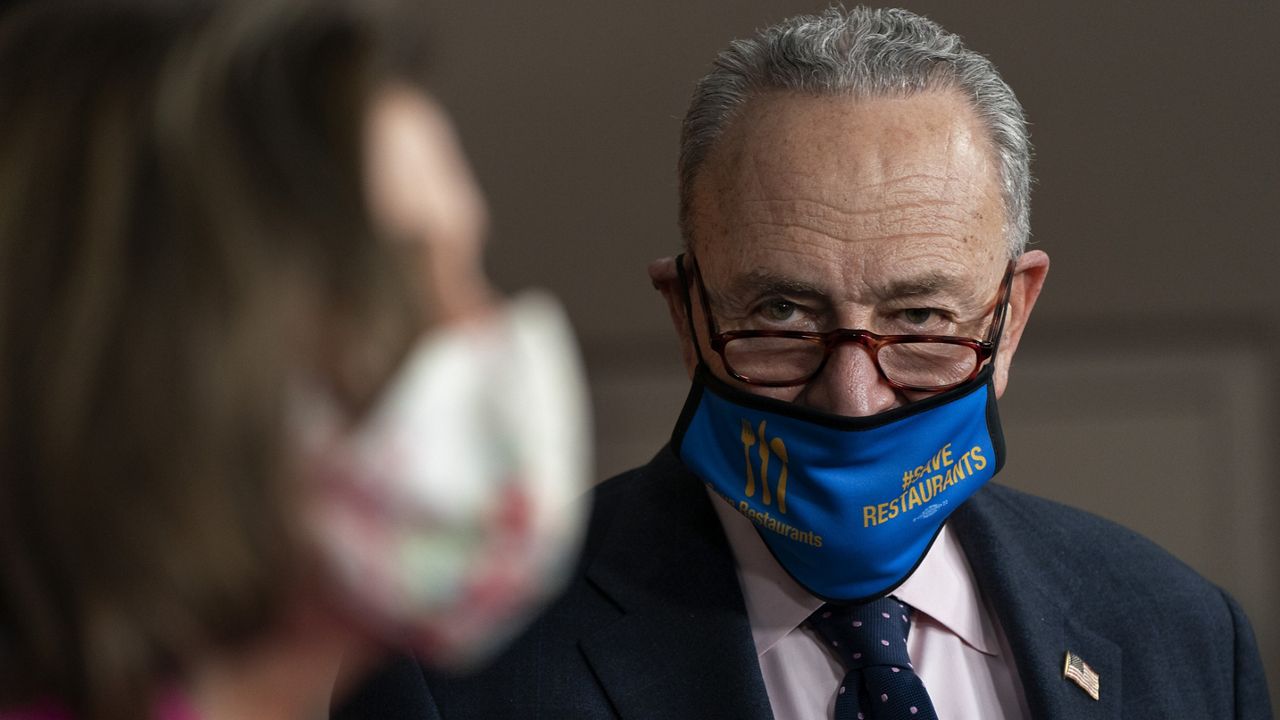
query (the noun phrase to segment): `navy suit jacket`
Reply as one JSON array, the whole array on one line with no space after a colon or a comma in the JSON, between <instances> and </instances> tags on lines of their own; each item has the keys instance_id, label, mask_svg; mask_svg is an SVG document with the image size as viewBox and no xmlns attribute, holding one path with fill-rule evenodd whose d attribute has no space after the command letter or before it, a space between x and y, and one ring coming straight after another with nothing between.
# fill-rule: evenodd
<instances>
[{"instance_id":1,"label":"navy suit jacket","mask_svg":"<svg viewBox=\"0 0 1280 720\"><path fill-rule=\"evenodd\" d=\"M666 448L647 465L609 480L597 489L591 525L579 572L564 594L490 668L469 677L440 677L425 672L405 657L372 679L334 718L405 718L560 720L618 718L767 720L772 716L730 550L703 484ZM1128 530L1094 516L993 484L976 493L949 521L1008 638L1033 719L1085 720L1107 718L1271 718L1266 683L1252 631L1241 609L1230 597L1161 549ZM1062 675L1067 650L1083 658L1100 676L1100 699L1096 701Z\"/></svg>"}]
</instances>

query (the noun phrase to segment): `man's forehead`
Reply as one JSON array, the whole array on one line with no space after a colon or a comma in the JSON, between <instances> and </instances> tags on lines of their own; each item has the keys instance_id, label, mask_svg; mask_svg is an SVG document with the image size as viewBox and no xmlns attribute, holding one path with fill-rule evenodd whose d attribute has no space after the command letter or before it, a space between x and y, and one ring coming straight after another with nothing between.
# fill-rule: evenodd
<instances>
[{"instance_id":1,"label":"man's forehead","mask_svg":"<svg viewBox=\"0 0 1280 720\"><path fill-rule=\"evenodd\" d=\"M869 301L943 296L966 297L985 289L999 264L992 258L973 255L945 257L939 253L893 254L880 257L866 257L850 262L820 254L763 252L721 260L712 270L718 286L730 295L743 296L781 295L822 297L833 301L856 300Z\"/></svg>"},{"instance_id":2,"label":"man's forehead","mask_svg":"<svg viewBox=\"0 0 1280 720\"><path fill-rule=\"evenodd\" d=\"M989 142L965 99L948 90L897 98L813 97L779 93L754 99L708 159L703 180L695 189L692 219L694 248L701 254L721 252L741 257L765 246L781 253L830 254L833 262L846 263L855 257L909 254L940 255L942 266L978 266L1004 247L1004 213ZM934 284L962 273L924 270Z\"/></svg>"},{"instance_id":3,"label":"man's forehead","mask_svg":"<svg viewBox=\"0 0 1280 720\"><path fill-rule=\"evenodd\" d=\"M991 143L969 103L953 91L931 91L903 97L819 97L779 92L765 94L750 100L717 143L702 171L721 192L737 194L793 188L814 192L813 200L842 204L875 199L872 190L888 185L903 200L946 192L995 190L998 184Z\"/></svg>"}]
</instances>

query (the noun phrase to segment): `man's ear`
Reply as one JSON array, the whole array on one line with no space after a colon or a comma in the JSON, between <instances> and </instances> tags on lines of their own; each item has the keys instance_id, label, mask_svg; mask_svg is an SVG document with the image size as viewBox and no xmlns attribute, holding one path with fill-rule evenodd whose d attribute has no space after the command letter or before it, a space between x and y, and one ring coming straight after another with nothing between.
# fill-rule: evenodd
<instances>
[{"instance_id":1,"label":"man's ear","mask_svg":"<svg viewBox=\"0 0 1280 720\"><path fill-rule=\"evenodd\" d=\"M1050 262L1047 254L1039 250L1032 250L1025 253L1017 262L1012 280L1008 312L995 363L995 388L997 397L1002 396L1008 381L1009 369L1030 315L1046 279Z\"/></svg>"},{"instance_id":2,"label":"man's ear","mask_svg":"<svg viewBox=\"0 0 1280 720\"><path fill-rule=\"evenodd\" d=\"M686 312L685 289L682 285L677 268L677 257L665 257L654 261L648 265L648 273L654 288L660 292L667 304L670 318L680 343L682 360L685 365L691 379L696 365L696 355L689 329L689 320Z\"/></svg>"}]
</instances>

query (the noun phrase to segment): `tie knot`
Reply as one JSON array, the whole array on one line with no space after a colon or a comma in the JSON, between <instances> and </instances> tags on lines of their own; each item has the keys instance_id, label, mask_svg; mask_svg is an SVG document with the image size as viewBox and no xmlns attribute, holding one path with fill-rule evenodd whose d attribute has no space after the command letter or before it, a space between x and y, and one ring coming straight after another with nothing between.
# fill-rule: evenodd
<instances>
[{"instance_id":1,"label":"tie knot","mask_svg":"<svg viewBox=\"0 0 1280 720\"><path fill-rule=\"evenodd\" d=\"M847 605L825 604L809 618L809 622L850 670L873 666L888 666L911 669L906 642L910 625L910 608L895 598L886 597L863 605Z\"/></svg>"}]
</instances>

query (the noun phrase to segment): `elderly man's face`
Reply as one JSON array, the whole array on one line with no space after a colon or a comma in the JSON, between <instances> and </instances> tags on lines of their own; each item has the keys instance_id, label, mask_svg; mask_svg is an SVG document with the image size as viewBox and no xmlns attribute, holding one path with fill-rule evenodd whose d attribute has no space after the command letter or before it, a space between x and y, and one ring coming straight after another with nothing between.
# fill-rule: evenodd
<instances>
[{"instance_id":1,"label":"elderly man's face","mask_svg":"<svg viewBox=\"0 0 1280 720\"><path fill-rule=\"evenodd\" d=\"M984 337L1008 257L995 156L973 111L957 93L933 92L908 97L862 100L810 97L781 93L757 98L729 129L705 163L693 195L693 243L718 329L783 329L823 331L840 327L885 332ZM777 388L738 385L748 390L843 415L865 417L920 398L894 389L878 374L867 350L852 342L837 348L820 374L803 386ZM1048 257L1037 251L1025 254L1016 268L1010 310L996 368L997 394L1004 392L1009 362L1047 270ZM673 266L659 260L650 271L667 298L692 371L694 357L680 289L671 277ZM707 323L695 294L694 315L702 354L718 377L729 378L707 341Z\"/></svg>"}]
</instances>

